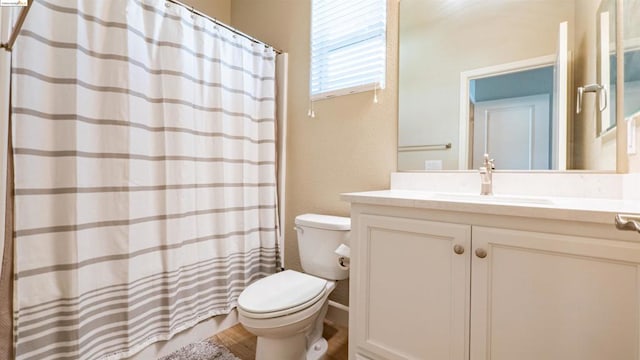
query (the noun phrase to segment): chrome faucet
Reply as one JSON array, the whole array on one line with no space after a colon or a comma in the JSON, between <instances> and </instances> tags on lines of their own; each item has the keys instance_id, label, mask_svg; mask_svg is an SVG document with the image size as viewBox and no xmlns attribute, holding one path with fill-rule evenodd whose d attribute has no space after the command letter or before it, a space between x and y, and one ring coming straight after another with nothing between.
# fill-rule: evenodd
<instances>
[{"instance_id":1,"label":"chrome faucet","mask_svg":"<svg viewBox=\"0 0 640 360\"><path fill-rule=\"evenodd\" d=\"M495 168L494 159L490 159L488 154L485 153L484 156L483 166L479 168L479 171L481 179L481 195L493 195L492 188L492 172Z\"/></svg>"}]
</instances>

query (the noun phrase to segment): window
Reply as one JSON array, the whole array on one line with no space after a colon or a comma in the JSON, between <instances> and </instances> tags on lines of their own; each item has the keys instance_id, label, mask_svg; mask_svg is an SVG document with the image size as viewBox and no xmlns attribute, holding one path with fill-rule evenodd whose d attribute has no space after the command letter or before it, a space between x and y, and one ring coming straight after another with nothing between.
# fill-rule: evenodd
<instances>
[{"instance_id":1,"label":"window","mask_svg":"<svg viewBox=\"0 0 640 360\"><path fill-rule=\"evenodd\" d=\"M333 96L384 88L386 53L386 0L312 0L311 49L311 78L310 85L311 101Z\"/></svg>"}]
</instances>

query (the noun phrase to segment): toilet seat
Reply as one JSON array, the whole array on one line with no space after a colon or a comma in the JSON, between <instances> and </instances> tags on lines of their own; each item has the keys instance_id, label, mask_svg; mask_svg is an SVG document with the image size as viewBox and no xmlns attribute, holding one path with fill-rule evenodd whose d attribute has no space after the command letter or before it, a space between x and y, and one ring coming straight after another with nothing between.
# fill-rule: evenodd
<instances>
[{"instance_id":1,"label":"toilet seat","mask_svg":"<svg viewBox=\"0 0 640 360\"><path fill-rule=\"evenodd\" d=\"M323 299L326 293L328 281L317 277L291 270L287 270L263 278L249 285L240 295L238 299L238 309L246 317L257 319L273 318L288 315L305 309Z\"/></svg>"}]
</instances>

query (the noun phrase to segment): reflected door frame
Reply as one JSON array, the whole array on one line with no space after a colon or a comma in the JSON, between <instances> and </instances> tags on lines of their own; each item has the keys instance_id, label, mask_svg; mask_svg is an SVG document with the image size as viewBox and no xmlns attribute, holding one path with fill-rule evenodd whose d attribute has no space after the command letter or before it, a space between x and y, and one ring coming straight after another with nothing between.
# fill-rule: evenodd
<instances>
[{"instance_id":1,"label":"reflected door frame","mask_svg":"<svg viewBox=\"0 0 640 360\"><path fill-rule=\"evenodd\" d=\"M469 86L471 80L529 70L551 66L555 66L557 56L553 54L509 63L492 66L461 72L460 79L460 98L459 143L459 153L458 168L461 170L468 170L472 164L470 162L472 157L470 153L473 147L469 146L470 132L469 126L470 112L470 91Z\"/></svg>"}]
</instances>

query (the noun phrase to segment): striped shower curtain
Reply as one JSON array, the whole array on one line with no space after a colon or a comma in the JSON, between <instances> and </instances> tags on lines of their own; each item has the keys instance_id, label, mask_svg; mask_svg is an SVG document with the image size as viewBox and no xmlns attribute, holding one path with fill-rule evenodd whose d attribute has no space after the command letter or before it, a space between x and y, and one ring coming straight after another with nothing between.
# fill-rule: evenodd
<instances>
[{"instance_id":1,"label":"striped shower curtain","mask_svg":"<svg viewBox=\"0 0 640 360\"><path fill-rule=\"evenodd\" d=\"M16 359L116 359L132 355L154 341L166 339L204 319L231 311L239 294L248 283L276 269L275 80L275 52L232 33L182 7L159 0L35 0L12 55L12 122L15 169L15 284L14 302Z\"/></svg>"}]
</instances>

